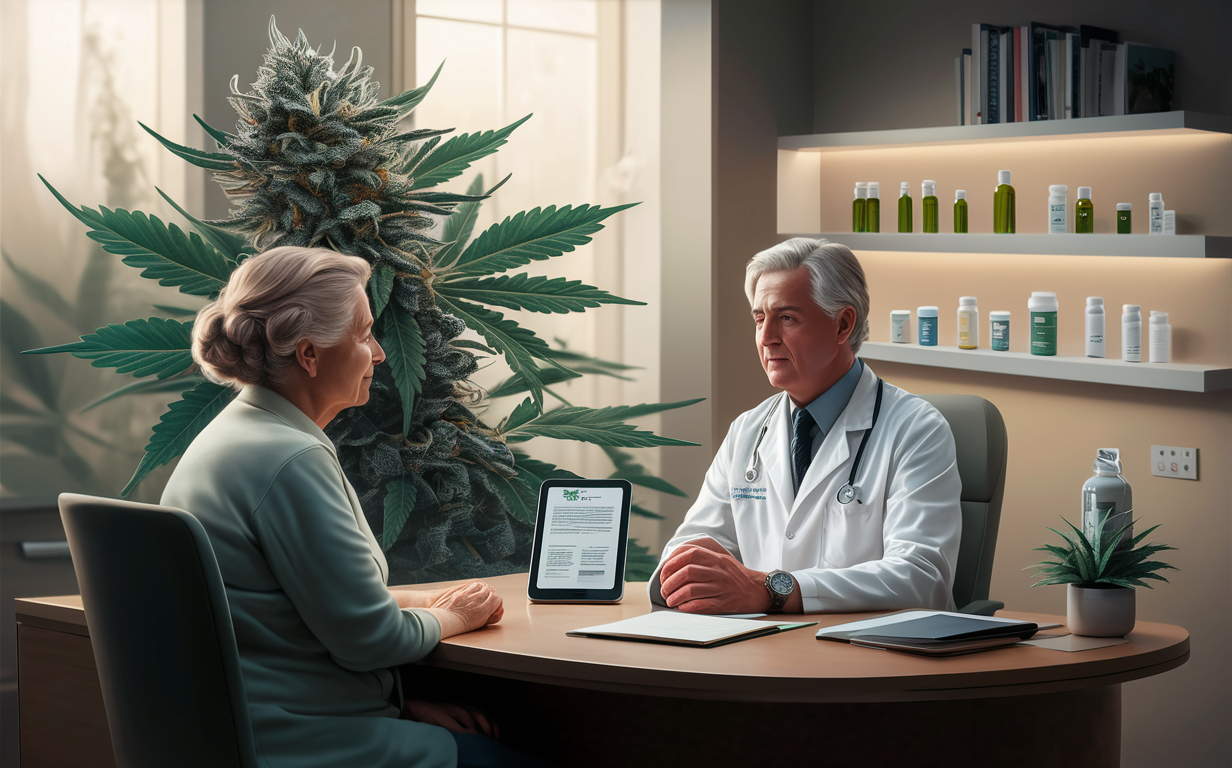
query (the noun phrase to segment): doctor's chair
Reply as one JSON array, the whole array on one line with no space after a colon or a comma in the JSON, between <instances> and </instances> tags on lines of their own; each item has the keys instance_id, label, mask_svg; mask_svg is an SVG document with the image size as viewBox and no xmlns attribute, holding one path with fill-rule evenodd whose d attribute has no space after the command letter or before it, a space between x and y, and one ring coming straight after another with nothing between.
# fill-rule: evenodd
<instances>
[{"instance_id":1,"label":"doctor's chair","mask_svg":"<svg viewBox=\"0 0 1232 768\"><path fill-rule=\"evenodd\" d=\"M258 764L228 602L214 552L201 523L190 514L173 508L65 493L59 496L60 510L82 596L117 765L121 768L257 768Z\"/></svg>"},{"instance_id":2,"label":"doctor's chair","mask_svg":"<svg viewBox=\"0 0 1232 768\"><path fill-rule=\"evenodd\" d=\"M919 396L937 408L949 423L955 441L957 461L961 482L962 533L953 591L954 602L960 612L990 616L1004 607L1004 602L988 600L1005 483L1007 460L1007 434L1004 421L998 409L989 401L974 395L935 394Z\"/></svg>"}]
</instances>

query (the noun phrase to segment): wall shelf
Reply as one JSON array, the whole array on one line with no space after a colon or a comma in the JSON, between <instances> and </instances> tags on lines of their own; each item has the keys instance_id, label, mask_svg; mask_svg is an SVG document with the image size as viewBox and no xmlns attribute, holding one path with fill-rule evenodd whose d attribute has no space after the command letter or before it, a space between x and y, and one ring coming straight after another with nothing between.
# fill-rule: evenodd
<instances>
[{"instance_id":1,"label":"wall shelf","mask_svg":"<svg viewBox=\"0 0 1232 768\"><path fill-rule=\"evenodd\" d=\"M1193 235L1160 236L1100 234L1053 234L948 234L898 233L894 232L866 233L839 232L801 235L812 238L822 238L845 245L855 251L881 251L1094 256L1185 258L1232 258L1232 237Z\"/></svg>"},{"instance_id":2,"label":"wall shelf","mask_svg":"<svg viewBox=\"0 0 1232 768\"><path fill-rule=\"evenodd\" d=\"M861 348L860 357L870 360L1011 375L1112 385L1194 392L1208 392L1232 389L1232 368L1191 364L1128 363L1117 359L1101 359L1057 356L1047 357L1011 352L995 352L988 349L964 350L951 346L923 347L919 345L865 341Z\"/></svg>"},{"instance_id":3,"label":"wall shelf","mask_svg":"<svg viewBox=\"0 0 1232 768\"><path fill-rule=\"evenodd\" d=\"M787 136L779 137L778 148L784 150L823 152L928 145L948 145L1006 141L1078 139L1124 136L1155 136L1203 133L1232 133L1232 117L1182 111L1173 112L969 126L956 126Z\"/></svg>"}]
</instances>

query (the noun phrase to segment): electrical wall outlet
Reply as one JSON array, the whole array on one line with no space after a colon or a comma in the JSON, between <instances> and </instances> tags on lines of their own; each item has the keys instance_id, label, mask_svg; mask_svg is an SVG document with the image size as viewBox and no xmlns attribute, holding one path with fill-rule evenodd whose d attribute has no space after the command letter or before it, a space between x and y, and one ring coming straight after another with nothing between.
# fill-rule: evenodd
<instances>
[{"instance_id":1,"label":"electrical wall outlet","mask_svg":"<svg viewBox=\"0 0 1232 768\"><path fill-rule=\"evenodd\" d=\"M1197 466L1198 450L1194 448L1152 445L1150 449L1150 458L1151 474L1155 476L1182 479L1197 480Z\"/></svg>"}]
</instances>

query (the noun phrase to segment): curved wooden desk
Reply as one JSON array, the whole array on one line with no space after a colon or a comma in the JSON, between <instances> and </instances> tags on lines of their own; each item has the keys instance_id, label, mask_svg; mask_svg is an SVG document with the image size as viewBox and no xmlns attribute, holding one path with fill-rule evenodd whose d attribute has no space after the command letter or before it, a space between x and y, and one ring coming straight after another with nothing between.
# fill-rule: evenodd
<instances>
[{"instance_id":1,"label":"curved wooden desk","mask_svg":"<svg viewBox=\"0 0 1232 768\"><path fill-rule=\"evenodd\" d=\"M707 649L564 636L566 631L632 617L650 611L644 583L628 583L624 602L612 606L530 605L526 598L526 573L487 580L505 599L505 617L499 625L446 640L408 676L445 696L469 698L498 716L515 744L568 765L789 765L797 761L830 765L890 765L905 759L916 765L1119 765L1120 683L1168 671L1186 662L1189 652L1188 633L1176 626L1139 622L1126 644L1072 654L1023 645L952 658L928 658L816 640L813 628ZM857 620L874 614L823 614L807 617L826 626ZM1005 616L1041 621L1064 621L1060 617L1004 611Z\"/></svg>"}]
</instances>

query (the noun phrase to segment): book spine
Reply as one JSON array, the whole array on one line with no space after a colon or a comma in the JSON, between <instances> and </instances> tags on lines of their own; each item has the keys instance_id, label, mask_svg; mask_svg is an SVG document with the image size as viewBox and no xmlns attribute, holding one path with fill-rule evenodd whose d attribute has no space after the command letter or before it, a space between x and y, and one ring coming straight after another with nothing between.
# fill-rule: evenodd
<instances>
[{"instance_id":1,"label":"book spine","mask_svg":"<svg viewBox=\"0 0 1232 768\"><path fill-rule=\"evenodd\" d=\"M1000 73L1001 69L1000 52L1000 35L994 31L987 35L988 39L988 50L989 62L988 71L989 83L988 106L988 123L993 124L1000 122Z\"/></svg>"},{"instance_id":2,"label":"book spine","mask_svg":"<svg viewBox=\"0 0 1232 768\"><path fill-rule=\"evenodd\" d=\"M964 107L963 93L964 89L963 76L962 56L954 58L954 70L956 90L956 125L961 126L965 125L963 106Z\"/></svg>"},{"instance_id":3,"label":"book spine","mask_svg":"<svg viewBox=\"0 0 1232 768\"><path fill-rule=\"evenodd\" d=\"M983 116L981 106L982 92L981 73L982 69L981 24L972 24L971 93L972 125L981 124Z\"/></svg>"},{"instance_id":4,"label":"book spine","mask_svg":"<svg viewBox=\"0 0 1232 768\"><path fill-rule=\"evenodd\" d=\"M1069 34L1070 50L1069 69L1072 86L1072 116L1076 118L1084 116L1081 108L1082 100L1081 55L1080 37L1076 34Z\"/></svg>"},{"instance_id":5,"label":"book spine","mask_svg":"<svg viewBox=\"0 0 1232 768\"><path fill-rule=\"evenodd\" d=\"M974 116L972 110L972 53L970 49L963 49L963 69L964 91L963 95L964 103L964 114L968 125L974 125Z\"/></svg>"},{"instance_id":6,"label":"book spine","mask_svg":"<svg viewBox=\"0 0 1232 768\"><path fill-rule=\"evenodd\" d=\"M1034 117L1030 109L1031 101L1029 94L1031 85L1030 74L1030 36L1029 27L1019 27L1021 45L1018 49L1021 67L1020 78L1020 102L1022 121L1034 120Z\"/></svg>"},{"instance_id":7,"label":"book spine","mask_svg":"<svg viewBox=\"0 0 1232 768\"><path fill-rule=\"evenodd\" d=\"M1073 80L1070 72L1072 57L1072 44L1069 36L1067 34L1062 41L1061 51L1063 58L1063 64L1062 73L1064 80L1064 114L1067 119L1073 118L1073 101L1074 93Z\"/></svg>"},{"instance_id":8,"label":"book spine","mask_svg":"<svg viewBox=\"0 0 1232 768\"><path fill-rule=\"evenodd\" d=\"M1128 47L1126 43L1121 43L1116 46L1114 78L1113 109L1113 115L1126 115L1125 108L1127 81Z\"/></svg>"},{"instance_id":9,"label":"book spine","mask_svg":"<svg viewBox=\"0 0 1232 768\"><path fill-rule=\"evenodd\" d=\"M1011 28L1005 28L1002 32L1002 46L1003 118L1004 122L1014 122L1018 119L1014 109L1015 101L1014 58L1013 32Z\"/></svg>"}]
</instances>

